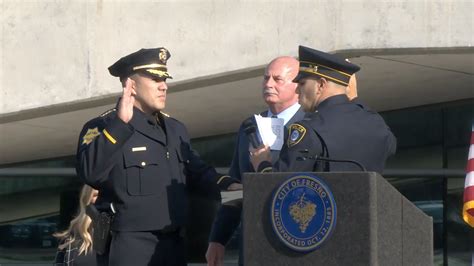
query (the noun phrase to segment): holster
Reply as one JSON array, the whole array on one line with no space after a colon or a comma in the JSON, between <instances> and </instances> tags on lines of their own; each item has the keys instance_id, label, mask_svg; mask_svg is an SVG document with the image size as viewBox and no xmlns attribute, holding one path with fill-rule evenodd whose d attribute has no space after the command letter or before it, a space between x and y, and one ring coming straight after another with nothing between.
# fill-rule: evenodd
<instances>
[{"instance_id":1,"label":"holster","mask_svg":"<svg viewBox=\"0 0 474 266\"><path fill-rule=\"evenodd\" d=\"M111 240L111 225L113 221L114 215L108 212L99 212L93 204L87 206L86 213L90 216L92 220L93 232L92 241L94 250L97 254L102 255L108 252Z\"/></svg>"}]
</instances>

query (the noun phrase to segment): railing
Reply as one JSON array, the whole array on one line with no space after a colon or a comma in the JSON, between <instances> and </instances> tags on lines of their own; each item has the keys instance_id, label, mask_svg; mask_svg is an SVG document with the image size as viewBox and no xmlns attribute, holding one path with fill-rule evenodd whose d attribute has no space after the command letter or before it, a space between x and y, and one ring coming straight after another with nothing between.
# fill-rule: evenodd
<instances>
[{"instance_id":1,"label":"railing","mask_svg":"<svg viewBox=\"0 0 474 266\"><path fill-rule=\"evenodd\" d=\"M463 169L386 169L383 174L386 177L396 176L399 177L411 177L415 176L420 177L464 177L466 173ZM0 168L0 177L32 176L58 176L71 177L76 176L76 172L74 168ZM228 172L228 168L223 167L221 168L216 168L217 171L224 173Z\"/></svg>"}]
</instances>

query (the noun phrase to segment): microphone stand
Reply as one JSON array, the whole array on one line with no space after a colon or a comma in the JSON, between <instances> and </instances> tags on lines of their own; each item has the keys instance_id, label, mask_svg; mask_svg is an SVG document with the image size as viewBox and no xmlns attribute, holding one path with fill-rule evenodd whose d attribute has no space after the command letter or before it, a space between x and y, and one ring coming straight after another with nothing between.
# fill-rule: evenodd
<instances>
[{"instance_id":1,"label":"microphone stand","mask_svg":"<svg viewBox=\"0 0 474 266\"><path fill-rule=\"evenodd\" d=\"M320 170L318 164L317 166L318 161L322 161L328 163L328 162L343 163L350 163L356 165L361 171L365 172L367 171L365 167L360 163L354 160L345 160L333 159L322 156L316 155L317 154L314 155L297 157L296 159L300 161L309 160L316 160L314 168L313 166L313 171L315 171ZM300 153L307 154L309 153L308 149L304 149L299 151ZM329 171L328 167L327 168L322 171Z\"/></svg>"}]
</instances>

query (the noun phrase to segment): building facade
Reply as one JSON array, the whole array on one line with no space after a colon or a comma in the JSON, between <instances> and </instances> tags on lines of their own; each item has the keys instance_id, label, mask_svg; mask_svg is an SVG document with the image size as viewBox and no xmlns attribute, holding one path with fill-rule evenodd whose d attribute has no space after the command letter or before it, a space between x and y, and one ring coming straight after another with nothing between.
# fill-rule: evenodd
<instances>
[{"instance_id":1,"label":"building facade","mask_svg":"<svg viewBox=\"0 0 474 266\"><path fill-rule=\"evenodd\" d=\"M166 112L185 123L193 139L193 145L207 161L224 170L229 166L235 141L235 135L242 120L252 114L265 110L260 87L265 64L278 55L296 56L299 44L338 54L361 66L358 78L359 98L382 115L398 139L398 153L389 160L384 176L405 196L433 218L435 265L470 265L473 248L473 232L461 219L462 196L471 128L474 121L474 60L473 1L457 1L401 0L380 2L375 0L339 1L98 1L24 1L2 0L1 9L0 136L0 265L51 260L57 244L50 234L67 224L74 212L79 183L74 171L74 154L79 132L84 122L115 106L121 91L120 82L108 74L107 67L124 55L142 48L165 46L170 50L169 70L174 78L170 83ZM209 207L208 224L216 207L216 200L201 198L203 204ZM194 229L201 247L207 239L207 231L201 228ZM192 255L194 261L202 260L202 247Z\"/></svg>"}]
</instances>

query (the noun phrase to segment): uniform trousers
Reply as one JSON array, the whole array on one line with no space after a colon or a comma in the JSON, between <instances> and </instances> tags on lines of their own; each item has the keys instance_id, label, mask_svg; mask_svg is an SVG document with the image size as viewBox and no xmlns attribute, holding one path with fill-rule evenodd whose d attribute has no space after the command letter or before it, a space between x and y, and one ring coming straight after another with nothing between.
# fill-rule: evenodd
<instances>
[{"instance_id":1,"label":"uniform trousers","mask_svg":"<svg viewBox=\"0 0 474 266\"><path fill-rule=\"evenodd\" d=\"M109 257L109 265L112 266L169 266L177 266L186 265L186 259L184 239L180 236L179 231L168 233L162 233L158 231L132 232L113 231Z\"/></svg>"}]
</instances>

